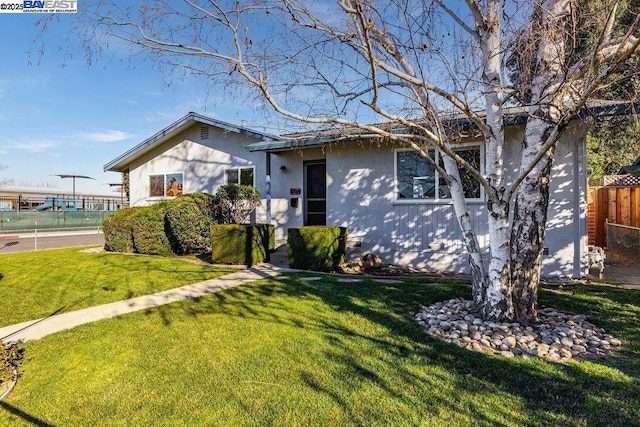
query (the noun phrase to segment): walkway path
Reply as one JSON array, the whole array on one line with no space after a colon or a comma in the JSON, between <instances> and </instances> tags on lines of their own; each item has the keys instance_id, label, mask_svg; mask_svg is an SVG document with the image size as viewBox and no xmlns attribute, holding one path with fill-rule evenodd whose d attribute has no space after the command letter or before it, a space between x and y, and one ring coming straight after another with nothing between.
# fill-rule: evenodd
<instances>
[{"instance_id":1,"label":"walkway path","mask_svg":"<svg viewBox=\"0 0 640 427\"><path fill-rule=\"evenodd\" d=\"M269 265L262 265L250 268L198 283L126 300L106 304L26 322L0 328L0 340L6 343L20 340L25 341L38 339L50 334L75 327L79 325L117 316L162 305L215 292L257 280L278 275L285 270Z\"/></svg>"}]
</instances>

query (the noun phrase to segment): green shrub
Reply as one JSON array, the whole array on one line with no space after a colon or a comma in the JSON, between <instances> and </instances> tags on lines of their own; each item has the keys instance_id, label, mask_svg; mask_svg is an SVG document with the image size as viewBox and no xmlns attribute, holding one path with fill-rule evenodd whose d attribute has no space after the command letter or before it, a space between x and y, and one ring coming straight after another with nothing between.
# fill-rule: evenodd
<instances>
[{"instance_id":1,"label":"green shrub","mask_svg":"<svg viewBox=\"0 0 640 427\"><path fill-rule=\"evenodd\" d=\"M241 264L249 266L269 260L269 250L275 245L274 230L274 226L266 224L218 224L211 227L211 236L212 258L213 262L225 264Z\"/></svg>"},{"instance_id":2,"label":"green shrub","mask_svg":"<svg viewBox=\"0 0 640 427\"><path fill-rule=\"evenodd\" d=\"M116 252L131 253L135 251L133 236L132 218L137 210L142 208L129 208L116 211L111 214L103 221L102 226L105 242L104 247L106 251Z\"/></svg>"},{"instance_id":3,"label":"green shrub","mask_svg":"<svg viewBox=\"0 0 640 427\"><path fill-rule=\"evenodd\" d=\"M142 254L155 255L168 255L172 254L172 249L166 233L165 223L165 216L167 208L167 203L163 201L156 204L137 209L132 217L132 230L135 252Z\"/></svg>"},{"instance_id":4,"label":"green shrub","mask_svg":"<svg viewBox=\"0 0 640 427\"><path fill-rule=\"evenodd\" d=\"M306 227L292 228L288 229L288 237L287 244L289 264L292 268L317 271L332 271L336 270L338 266L344 262L346 251L347 229L343 227L329 226L304 226Z\"/></svg>"},{"instance_id":5,"label":"green shrub","mask_svg":"<svg viewBox=\"0 0 640 427\"><path fill-rule=\"evenodd\" d=\"M200 253L204 252L209 248L211 240L210 235L210 229L213 224L213 196L203 193L190 193L167 202L166 221L168 237L172 248L175 253L180 254Z\"/></svg>"},{"instance_id":6,"label":"green shrub","mask_svg":"<svg viewBox=\"0 0 640 427\"><path fill-rule=\"evenodd\" d=\"M215 215L216 222L219 224L240 224L246 222L250 213L261 204L261 196L259 192L255 187L251 186L236 184L222 185L214 195Z\"/></svg>"}]
</instances>

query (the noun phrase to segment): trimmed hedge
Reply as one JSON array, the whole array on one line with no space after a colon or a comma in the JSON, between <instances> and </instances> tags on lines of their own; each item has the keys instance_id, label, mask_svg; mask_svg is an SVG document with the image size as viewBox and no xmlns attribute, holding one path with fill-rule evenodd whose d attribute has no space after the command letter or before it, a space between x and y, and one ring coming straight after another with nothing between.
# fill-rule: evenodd
<instances>
[{"instance_id":1,"label":"trimmed hedge","mask_svg":"<svg viewBox=\"0 0 640 427\"><path fill-rule=\"evenodd\" d=\"M139 208L128 208L116 211L111 214L103 221L102 226L105 242L104 246L106 251L116 252L133 253L135 249L132 230L132 217Z\"/></svg>"},{"instance_id":2,"label":"trimmed hedge","mask_svg":"<svg viewBox=\"0 0 640 427\"><path fill-rule=\"evenodd\" d=\"M207 251L211 244L210 231L211 227L214 223L214 217L213 196L203 193L190 193L167 202L166 221L168 237L175 254L182 254L201 253Z\"/></svg>"},{"instance_id":3,"label":"trimmed hedge","mask_svg":"<svg viewBox=\"0 0 640 427\"><path fill-rule=\"evenodd\" d=\"M229 236L219 235L212 240L211 232L220 198L204 193L191 193L173 199L148 206L125 209L114 212L102 222L105 236L105 250L109 251L160 255L202 253L210 248L217 249L217 258L214 250L214 261L224 263L252 265L269 259L269 252L275 248L275 231L273 226L264 224L244 225L234 225L241 228L251 227L238 235L238 231L228 231ZM240 191L244 186L237 186ZM255 190L256 197L260 196ZM243 190L237 194L244 194Z\"/></svg>"},{"instance_id":4,"label":"trimmed hedge","mask_svg":"<svg viewBox=\"0 0 640 427\"><path fill-rule=\"evenodd\" d=\"M298 269L317 271L335 271L345 260L347 236L347 229L344 227L330 226L307 226L303 227L293 228L288 229L288 236L287 243L289 266Z\"/></svg>"},{"instance_id":5,"label":"trimmed hedge","mask_svg":"<svg viewBox=\"0 0 640 427\"><path fill-rule=\"evenodd\" d=\"M135 252L142 254L166 256L172 254L172 248L166 233L165 224L165 216L167 209L167 203L163 201L137 210L131 219L132 223L132 230Z\"/></svg>"},{"instance_id":6,"label":"trimmed hedge","mask_svg":"<svg viewBox=\"0 0 640 427\"><path fill-rule=\"evenodd\" d=\"M265 224L218 224L211 227L211 237L212 259L214 263L231 264L241 264L249 266L265 261L269 261L270 257L270 251L275 245L275 229L273 225Z\"/></svg>"}]
</instances>

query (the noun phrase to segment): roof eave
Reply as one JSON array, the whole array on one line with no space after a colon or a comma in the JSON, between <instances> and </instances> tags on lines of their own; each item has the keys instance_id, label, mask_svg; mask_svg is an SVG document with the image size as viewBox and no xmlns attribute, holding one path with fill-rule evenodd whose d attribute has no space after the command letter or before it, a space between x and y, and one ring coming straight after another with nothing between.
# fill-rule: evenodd
<instances>
[{"instance_id":1,"label":"roof eave","mask_svg":"<svg viewBox=\"0 0 640 427\"><path fill-rule=\"evenodd\" d=\"M294 138L267 143L262 142L251 144L245 148L252 152L262 151L263 152L278 152L296 149L305 149L321 147L326 144L347 141L360 140L380 136L370 133L364 134L355 134L348 136L341 134L337 137L321 137L296 139ZM579 120L584 120L590 117L600 117L637 114L640 112L640 102L594 102L593 104L586 107L581 110L577 117ZM526 124L529 113L527 107L514 107L505 115L504 126L522 126ZM461 132L467 132L478 128L477 126L466 117L457 117L448 121L451 125L459 128ZM391 131L397 133L407 132L407 128L398 128Z\"/></svg>"},{"instance_id":2,"label":"roof eave","mask_svg":"<svg viewBox=\"0 0 640 427\"><path fill-rule=\"evenodd\" d=\"M216 127L227 131L241 134L265 141L276 140L279 138L270 134L258 132L248 128L237 126L196 113L191 112L170 125L140 143L116 158L104 165L103 170L115 172L125 172L129 164L135 159L155 146L160 144L193 123L201 123Z\"/></svg>"}]
</instances>

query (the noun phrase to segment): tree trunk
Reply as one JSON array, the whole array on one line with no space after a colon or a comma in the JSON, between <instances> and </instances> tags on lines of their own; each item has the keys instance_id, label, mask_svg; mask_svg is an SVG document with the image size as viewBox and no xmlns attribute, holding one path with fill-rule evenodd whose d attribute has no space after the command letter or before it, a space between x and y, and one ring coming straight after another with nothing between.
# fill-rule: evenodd
<instances>
[{"instance_id":1,"label":"tree trunk","mask_svg":"<svg viewBox=\"0 0 640 427\"><path fill-rule=\"evenodd\" d=\"M501 200L496 195L488 199L487 206L488 214L489 256L488 285L479 308L482 316L485 320L494 320L498 321L511 320L513 316L512 287L510 283L509 240L509 207L508 202Z\"/></svg>"},{"instance_id":2,"label":"tree trunk","mask_svg":"<svg viewBox=\"0 0 640 427\"><path fill-rule=\"evenodd\" d=\"M471 219L464 195L464 190L461 184L457 161L443 154L443 161L446 171L450 178L448 184L452 197L454 211L463 235L464 242L469 255L469 261L474 297L474 302L481 289L486 289L487 283L487 277L480 246Z\"/></svg>"},{"instance_id":3,"label":"tree trunk","mask_svg":"<svg viewBox=\"0 0 640 427\"><path fill-rule=\"evenodd\" d=\"M541 267L546 229L547 213L549 201L549 184L551 173L551 168L555 150L555 144L526 177L521 184L515 201L512 232L511 233L511 284L513 288L514 314L513 319L524 325L537 321L537 290L541 272ZM521 168L526 169L531 165L531 161L540 151L552 127L549 122L539 119L530 119L527 125L521 163Z\"/></svg>"},{"instance_id":4,"label":"tree trunk","mask_svg":"<svg viewBox=\"0 0 640 427\"><path fill-rule=\"evenodd\" d=\"M509 319L513 315L513 311L509 271L509 202L504 200L504 169L503 165L504 131L502 68L501 55L502 46L500 25L501 3L497 1L489 1L486 6L486 20L476 16L476 24L482 34L480 46L482 51L484 67L482 76L486 109L486 125L489 131L484 134L486 146L485 156L487 180L492 191L487 191L488 230L490 254L487 279L484 287L474 292L474 303L484 319L501 320Z\"/></svg>"}]
</instances>

